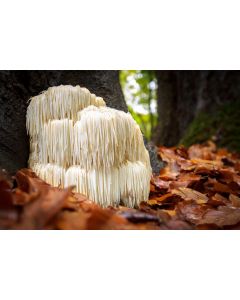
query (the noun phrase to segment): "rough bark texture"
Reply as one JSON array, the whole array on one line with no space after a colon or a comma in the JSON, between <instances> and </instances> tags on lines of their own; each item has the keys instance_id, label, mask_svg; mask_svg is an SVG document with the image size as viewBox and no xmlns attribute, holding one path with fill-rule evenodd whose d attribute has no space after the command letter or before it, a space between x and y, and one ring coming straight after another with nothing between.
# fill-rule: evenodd
<instances>
[{"instance_id":1,"label":"rough bark texture","mask_svg":"<svg viewBox=\"0 0 240 300\"><path fill-rule=\"evenodd\" d=\"M30 97L38 94L50 86L54 86L62 84L80 85L88 88L93 93L104 98L108 106L125 111L127 111L127 107L123 97L122 91L119 82L118 71L0 71L0 167L7 169L8 172L14 172L18 169L27 166L27 162L29 153L28 144L28 139L25 126L26 116L27 102Z\"/></svg>"},{"instance_id":2,"label":"rough bark texture","mask_svg":"<svg viewBox=\"0 0 240 300\"><path fill-rule=\"evenodd\" d=\"M88 88L93 93L104 98L108 106L117 109L127 112L127 107L119 82L119 71L0 71L0 161L0 168L3 168L12 173L21 168L26 167L29 154L29 144L25 126L26 120L26 111L28 104L28 99L32 96L37 95L44 90L51 86L56 86L61 84L79 85ZM153 146L146 145L150 154L152 167L154 172L158 173L162 164L158 161L156 152Z\"/></svg>"},{"instance_id":3,"label":"rough bark texture","mask_svg":"<svg viewBox=\"0 0 240 300\"><path fill-rule=\"evenodd\" d=\"M159 123L154 140L157 145L171 146L176 145L184 134L189 125L199 112L204 111L209 111L214 110L215 105L218 104L229 101L237 101L240 97L240 71L156 71L158 83L158 107Z\"/></svg>"}]
</instances>

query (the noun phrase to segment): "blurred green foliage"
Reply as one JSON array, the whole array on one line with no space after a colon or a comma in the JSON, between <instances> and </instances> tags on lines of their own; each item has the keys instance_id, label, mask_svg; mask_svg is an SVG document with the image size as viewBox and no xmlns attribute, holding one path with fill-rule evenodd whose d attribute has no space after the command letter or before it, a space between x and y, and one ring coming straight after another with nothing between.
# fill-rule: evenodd
<instances>
[{"instance_id":1,"label":"blurred green foliage","mask_svg":"<svg viewBox=\"0 0 240 300\"><path fill-rule=\"evenodd\" d=\"M122 87L123 91L128 107L129 111L133 117L139 125L143 133L148 140L151 140L154 130L157 124L157 88L157 82L154 71L140 70L124 70L120 72L120 83Z\"/></svg>"},{"instance_id":2,"label":"blurred green foliage","mask_svg":"<svg viewBox=\"0 0 240 300\"><path fill-rule=\"evenodd\" d=\"M211 113L200 113L193 121L188 128L185 134L180 143L188 147L189 146L196 143L201 143L207 140L212 139L216 142L219 147L225 147L232 151L236 151L240 152L240 118L239 114L240 110L240 101L229 103L217 106Z\"/></svg>"}]
</instances>

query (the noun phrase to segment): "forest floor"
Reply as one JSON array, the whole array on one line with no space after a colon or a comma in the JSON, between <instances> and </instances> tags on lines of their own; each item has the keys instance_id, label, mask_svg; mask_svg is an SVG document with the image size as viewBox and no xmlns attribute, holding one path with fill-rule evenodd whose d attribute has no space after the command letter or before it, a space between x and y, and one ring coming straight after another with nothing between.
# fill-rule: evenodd
<instances>
[{"instance_id":1,"label":"forest floor","mask_svg":"<svg viewBox=\"0 0 240 300\"><path fill-rule=\"evenodd\" d=\"M189 148L179 147L173 148L159 147L159 155L166 164L159 174L152 176L150 193L148 202L141 202L138 209L132 209L121 206L117 208L109 207L104 209L94 203L81 194L72 193L71 189L61 189L52 187L41 180L29 169L19 170L13 178L2 172L0 176L0 229L240 229L240 156L223 149L217 149L215 143L209 142L201 145L193 145Z\"/></svg>"}]
</instances>

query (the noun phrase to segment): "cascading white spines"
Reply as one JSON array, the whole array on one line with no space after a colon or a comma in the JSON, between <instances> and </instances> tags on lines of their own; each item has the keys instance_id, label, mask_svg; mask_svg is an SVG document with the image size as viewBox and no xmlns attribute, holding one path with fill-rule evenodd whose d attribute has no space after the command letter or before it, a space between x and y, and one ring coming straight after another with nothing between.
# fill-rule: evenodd
<instances>
[{"instance_id":1,"label":"cascading white spines","mask_svg":"<svg viewBox=\"0 0 240 300\"><path fill-rule=\"evenodd\" d=\"M151 170L149 156L143 142L143 138L139 127L130 114L107 107L103 99L92 94L85 88L66 86L51 87L38 96L32 97L27 112L27 129L30 136L30 148L29 167L33 169L39 177L52 185L62 187L75 186L75 191L84 194L102 206L119 205L121 198L126 206L135 207L139 202L148 199Z\"/></svg>"}]
</instances>

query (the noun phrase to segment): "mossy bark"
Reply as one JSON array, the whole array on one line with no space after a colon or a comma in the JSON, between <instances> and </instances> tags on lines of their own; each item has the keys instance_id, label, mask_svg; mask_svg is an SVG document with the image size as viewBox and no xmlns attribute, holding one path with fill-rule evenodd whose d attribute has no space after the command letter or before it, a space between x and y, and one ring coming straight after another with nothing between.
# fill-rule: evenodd
<instances>
[{"instance_id":1,"label":"mossy bark","mask_svg":"<svg viewBox=\"0 0 240 300\"><path fill-rule=\"evenodd\" d=\"M173 146L177 144L189 130L189 126L200 113L208 113L208 118L214 117L216 111L216 107L226 104L236 103L240 98L240 71L156 71L158 83L158 107L159 123L154 140L157 145Z\"/></svg>"},{"instance_id":2,"label":"mossy bark","mask_svg":"<svg viewBox=\"0 0 240 300\"><path fill-rule=\"evenodd\" d=\"M216 105L214 114L203 112L199 113L199 114L188 127L185 134L181 140L180 143L188 147L193 144L202 143L210 139L214 141L219 147L223 147L227 148L232 151L240 152L240 100L232 103L228 103L220 105Z\"/></svg>"}]
</instances>

